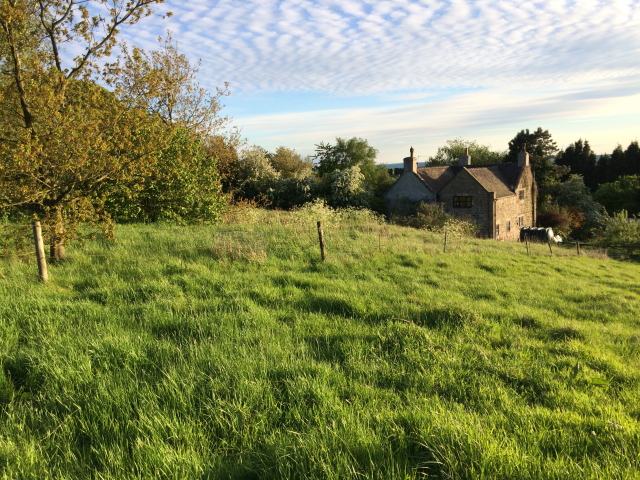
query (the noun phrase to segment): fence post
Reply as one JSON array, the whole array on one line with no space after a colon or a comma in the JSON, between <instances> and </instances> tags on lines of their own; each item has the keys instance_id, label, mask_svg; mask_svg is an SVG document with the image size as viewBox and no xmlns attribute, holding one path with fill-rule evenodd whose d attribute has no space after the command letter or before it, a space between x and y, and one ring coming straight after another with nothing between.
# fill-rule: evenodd
<instances>
[{"instance_id":1,"label":"fence post","mask_svg":"<svg viewBox=\"0 0 640 480\"><path fill-rule=\"evenodd\" d=\"M577 240L576 245L577 256L580 256L581 254L580 248L580 244Z\"/></svg>"},{"instance_id":2,"label":"fence post","mask_svg":"<svg viewBox=\"0 0 640 480\"><path fill-rule=\"evenodd\" d=\"M39 221L34 221L32 225L33 225L33 231L36 254L37 261L39 273L41 279L44 283L48 283L48 276L46 260L43 241L41 231L41 225Z\"/></svg>"},{"instance_id":3,"label":"fence post","mask_svg":"<svg viewBox=\"0 0 640 480\"><path fill-rule=\"evenodd\" d=\"M528 236L525 236L525 241L526 245L527 255L530 256L529 244L529 240Z\"/></svg>"},{"instance_id":4,"label":"fence post","mask_svg":"<svg viewBox=\"0 0 640 480\"><path fill-rule=\"evenodd\" d=\"M325 245L322 227L321 221L317 221L317 225L319 240L320 246L321 256L323 263L326 259L326 254Z\"/></svg>"},{"instance_id":5,"label":"fence post","mask_svg":"<svg viewBox=\"0 0 640 480\"><path fill-rule=\"evenodd\" d=\"M446 253L447 239L447 233L445 230L444 235L444 253Z\"/></svg>"}]
</instances>

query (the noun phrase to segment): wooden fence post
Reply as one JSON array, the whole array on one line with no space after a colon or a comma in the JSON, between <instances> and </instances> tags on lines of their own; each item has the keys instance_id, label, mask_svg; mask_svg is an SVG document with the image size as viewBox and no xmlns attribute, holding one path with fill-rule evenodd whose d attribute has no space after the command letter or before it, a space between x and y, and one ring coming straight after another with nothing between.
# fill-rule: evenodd
<instances>
[{"instance_id":1,"label":"wooden fence post","mask_svg":"<svg viewBox=\"0 0 640 480\"><path fill-rule=\"evenodd\" d=\"M322 227L321 221L317 221L317 225L319 240L320 246L321 256L323 263L326 259L326 254L325 245Z\"/></svg>"},{"instance_id":2,"label":"wooden fence post","mask_svg":"<svg viewBox=\"0 0 640 480\"><path fill-rule=\"evenodd\" d=\"M34 221L32 225L33 225L33 230L36 255L39 273L41 280L46 283L48 282L48 276L46 260L43 241L41 231L41 225L39 221Z\"/></svg>"},{"instance_id":3,"label":"wooden fence post","mask_svg":"<svg viewBox=\"0 0 640 480\"><path fill-rule=\"evenodd\" d=\"M529 241L528 236L525 236L525 241L526 245L527 255L530 256L529 243Z\"/></svg>"},{"instance_id":4,"label":"wooden fence post","mask_svg":"<svg viewBox=\"0 0 640 480\"><path fill-rule=\"evenodd\" d=\"M447 233L445 230L444 235L444 253L446 253L447 239Z\"/></svg>"},{"instance_id":5,"label":"wooden fence post","mask_svg":"<svg viewBox=\"0 0 640 480\"><path fill-rule=\"evenodd\" d=\"M576 245L577 256L580 256L581 254L580 248L580 244L577 240Z\"/></svg>"}]
</instances>

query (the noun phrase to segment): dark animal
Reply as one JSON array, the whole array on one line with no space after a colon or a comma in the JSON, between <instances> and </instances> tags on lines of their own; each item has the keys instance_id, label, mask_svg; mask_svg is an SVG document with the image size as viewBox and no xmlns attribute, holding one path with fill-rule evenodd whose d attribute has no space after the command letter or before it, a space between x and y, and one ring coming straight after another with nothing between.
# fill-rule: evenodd
<instances>
[{"instance_id":1,"label":"dark animal","mask_svg":"<svg viewBox=\"0 0 640 480\"><path fill-rule=\"evenodd\" d=\"M545 228L525 227L520 229L520 241L523 242L527 241L534 242L544 243L553 242L555 243L555 237L552 228Z\"/></svg>"}]
</instances>

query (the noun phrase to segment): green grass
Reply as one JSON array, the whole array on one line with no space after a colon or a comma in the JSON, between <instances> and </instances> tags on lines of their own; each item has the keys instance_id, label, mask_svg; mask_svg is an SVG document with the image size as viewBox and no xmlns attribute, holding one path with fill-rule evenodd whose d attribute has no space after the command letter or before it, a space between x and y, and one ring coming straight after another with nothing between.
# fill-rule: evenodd
<instances>
[{"instance_id":1,"label":"green grass","mask_svg":"<svg viewBox=\"0 0 640 480\"><path fill-rule=\"evenodd\" d=\"M0 259L0 478L7 479L227 479L439 479L640 479L640 265L594 257L577 257L572 249L558 249L551 258L547 246L534 245L528 257L523 245L479 240L455 240L443 254L442 237L424 232L345 219L326 223L328 262L320 263L315 224L292 214L274 212L251 223L219 227L128 226L118 229L118 243L99 241L68 248L69 261L50 267L50 284L39 284L34 260Z\"/></svg>"}]
</instances>

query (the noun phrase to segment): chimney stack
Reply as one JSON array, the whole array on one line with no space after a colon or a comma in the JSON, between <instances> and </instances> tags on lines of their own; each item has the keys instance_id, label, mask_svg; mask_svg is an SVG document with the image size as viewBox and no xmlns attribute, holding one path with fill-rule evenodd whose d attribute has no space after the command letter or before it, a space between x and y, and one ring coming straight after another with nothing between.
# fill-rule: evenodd
<instances>
[{"instance_id":1,"label":"chimney stack","mask_svg":"<svg viewBox=\"0 0 640 480\"><path fill-rule=\"evenodd\" d=\"M518 155L518 167L521 168L525 166L529 166L530 165L529 158L529 154L526 150L526 143L522 145L522 150Z\"/></svg>"},{"instance_id":2,"label":"chimney stack","mask_svg":"<svg viewBox=\"0 0 640 480\"><path fill-rule=\"evenodd\" d=\"M410 157L408 157L404 158L404 173L410 172L417 173L417 159L414 155L414 150L412 146L410 149Z\"/></svg>"},{"instance_id":3,"label":"chimney stack","mask_svg":"<svg viewBox=\"0 0 640 480\"><path fill-rule=\"evenodd\" d=\"M469 155L469 151L468 146L465 150L465 154L460 157L460 165L462 166L466 166L471 165L471 156Z\"/></svg>"}]
</instances>

